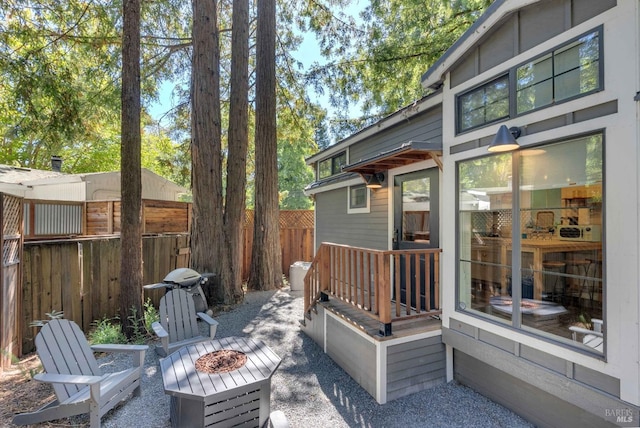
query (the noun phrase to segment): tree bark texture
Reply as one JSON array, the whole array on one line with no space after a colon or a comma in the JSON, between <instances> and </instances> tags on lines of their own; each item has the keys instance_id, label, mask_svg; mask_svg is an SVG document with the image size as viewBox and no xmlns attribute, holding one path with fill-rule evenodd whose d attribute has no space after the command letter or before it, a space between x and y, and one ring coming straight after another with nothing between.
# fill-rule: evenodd
<instances>
[{"instance_id":1,"label":"tree bark texture","mask_svg":"<svg viewBox=\"0 0 640 428\"><path fill-rule=\"evenodd\" d=\"M277 154L275 52L276 30L276 7L275 0L258 0L257 5L256 58L256 82L255 181L255 212L254 235L249 283L249 287L256 290L268 290L282 286L281 255L279 232L279 212Z\"/></svg>"},{"instance_id":2,"label":"tree bark texture","mask_svg":"<svg viewBox=\"0 0 640 428\"><path fill-rule=\"evenodd\" d=\"M232 15L232 45L230 95L230 106L228 136L227 180L224 217L225 253L221 270L221 280L224 287L224 304L232 304L240 302L243 298L242 281L243 241L243 229L245 217L246 172L248 143L248 93L249 89L248 70L249 48L249 0L234 0Z\"/></svg>"},{"instance_id":3,"label":"tree bark texture","mask_svg":"<svg viewBox=\"0 0 640 428\"><path fill-rule=\"evenodd\" d=\"M193 45L191 94L192 98L191 137L193 212L191 239L191 267L200 273L211 272L220 273L223 240L222 171L219 71L220 56L216 4L216 0L192 0L193 16ZM219 288L211 284L204 288L209 303L219 300Z\"/></svg>"},{"instance_id":4,"label":"tree bark texture","mask_svg":"<svg viewBox=\"0 0 640 428\"><path fill-rule=\"evenodd\" d=\"M133 324L138 322L142 317L142 287L143 277L142 254L142 210L141 143L140 117L141 113L140 89L140 0L125 0L123 4L123 26L121 120L121 254L120 277L121 286L120 301L120 317L124 334L130 339L134 333ZM132 307L138 319L130 319ZM96 286L103 286L107 284L96 284Z\"/></svg>"}]
</instances>

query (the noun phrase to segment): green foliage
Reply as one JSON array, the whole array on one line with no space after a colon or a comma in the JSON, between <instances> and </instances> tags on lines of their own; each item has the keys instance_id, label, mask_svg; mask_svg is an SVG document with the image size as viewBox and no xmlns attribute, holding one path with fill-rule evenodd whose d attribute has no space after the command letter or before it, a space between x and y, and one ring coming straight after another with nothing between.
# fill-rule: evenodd
<instances>
[{"instance_id":1,"label":"green foliage","mask_svg":"<svg viewBox=\"0 0 640 428\"><path fill-rule=\"evenodd\" d=\"M128 343L127 337L123 334L121 324L118 317L110 318L105 317L92 323L94 327L88 336L90 344L107 344L111 343L118 344L123 344ZM132 324L133 332L130 342L137 344L144 344L150 336L152 331L151 324L159 319L157 310L153 305L149 297L144 304L144 311L141 318L138 314L135 307L131 307L128 317Z\"/></svg>"},{"instance_id":2,"label":"green foliage","mask_svg":"<svg viewBox=\"0 0 640 428\"><path fill-rule=\"evenodd\" d=\"M29 326L32 327L41 327L45 325L49 320L56 319L61 319L65 316L64 315L63 311L56 311L55 309L49 313L45 313L46 316L47 314L48 319L46 320L34 320L30 322Z\"/></svg>"},{"instance_id":3,"label":"green foliage","mask_svg":"<svg viewBox=\"0 0 640 428\"><path fill-rule=\"evenodd\" d=\"M313 84L318 92L328 91L331 104L344 113L340 121L332 123L332 133L343 136L349 135L353 129L369 124L426 95L420 84L421 76L473 23L492 2L491 0L458 0L454 1L432 0L373 0L361 15L362 24L358 25L330 6L337 4L344 7L345 2L326 0L313 9L309 7L303 21L307 28L315 32L326 63L316 63L307 77L309 84ZM357 104L364 113L360 120L346 120L349 107Z\"/></svg>"},{"instance_id":4,"label":"green foliage","mask_svg":"<svg viewBox=\"0 0 640 428\"><path fill-rule=\"evenodd\" d=\"M98 344L123 344L127 343L127 339L121 330L120 323L114 323L114 321L119 319L117 317L109 319L109 318L104 317L100 320L98 320L93 323L94 329L89 333L88 337L89 343L93 345Z\"/></svg>"},{"instance_id":5,"label":"green foliage","mask_svg":"<svg viewBox=\"0 0 640 428\"><path fill-rule=\"evenodd\" d=\"M145 327L148 334L153 335L152 323L159 321L159 315L157 311L150 298L148 298L144 304L144 315Z\"/></svg>"}]
</instances>

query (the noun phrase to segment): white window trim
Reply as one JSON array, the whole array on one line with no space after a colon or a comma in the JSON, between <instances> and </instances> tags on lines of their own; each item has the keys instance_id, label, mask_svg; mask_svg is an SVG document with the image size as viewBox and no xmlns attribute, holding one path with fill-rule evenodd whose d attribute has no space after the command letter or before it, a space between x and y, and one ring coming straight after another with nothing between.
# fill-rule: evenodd
<instances>
[{"instance_id":1,"label":"white window trim","mask_svg":"<svg viewBox=\"0 0 640 428\"><path fill-rule=\"evenodd\" d=\"M351 208L351 201L350 203L351 195L351 191L352 187L357 187L355 186L348 186L347 191L347 214L357 214L370 213L370 200L371 190L365 186L366 194L366 206L359 208Z\"/></svg>"}]
</instances>

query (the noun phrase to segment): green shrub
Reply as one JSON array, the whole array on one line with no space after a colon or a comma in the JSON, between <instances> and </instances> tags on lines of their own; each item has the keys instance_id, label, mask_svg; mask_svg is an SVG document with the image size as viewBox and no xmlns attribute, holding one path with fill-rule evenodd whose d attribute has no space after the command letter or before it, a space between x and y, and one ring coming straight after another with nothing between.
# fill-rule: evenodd
<instances>
[{"instance_id":1,"label":"green shrub","mask_svg":"<svg viewBox=\"0 0 640 428\"><path fill-rule=\"evenodd\" d=\"M150 298L148 298L144 304L144 315L145 327L149 335L153 335L152 323L159 321L159 315L157 309L153 305Z\"/></svg>"},{"instance_id":2,"label":"green shrub","mask_svg":"<svg viewBox=\"0 0 640 428\"><path fill-rule=\"evenodd\" d=\"M110 319L105 317L101 320L96 321L91 325L94 325L94 329L89 333L89 341L91 345L100 344L124 344L128 342L121 330L121 327L119 323L113 323L113 320L117 320L118 318Z\"/></svg>"}]
</instances>

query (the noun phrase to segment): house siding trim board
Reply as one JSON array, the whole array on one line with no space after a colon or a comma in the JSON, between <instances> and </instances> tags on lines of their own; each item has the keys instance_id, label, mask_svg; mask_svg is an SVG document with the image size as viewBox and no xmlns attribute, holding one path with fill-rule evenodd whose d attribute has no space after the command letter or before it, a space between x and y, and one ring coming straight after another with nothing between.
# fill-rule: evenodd
<instances>
[{"instance_id":1,"label":"house siding trim board","mask_svg":"<svg viewBox=\"0 0 640 428\"><path fill-rule=\"evenodd\" d=\"M536 403L546 402L543 396L575 406L571 417L575 418L573 422L593 419L592 423L584 426L601 426L606 422L615 422L615 418L611 419L612 409L624 410L634 415L633 420L637 422L640 408L619 399L619 380L566 360L565 373L559 372L563 366L561 360L549 354L542 356L526 345L513 342L508 347L508 341L503 342L504 347L498 347L482 339L483 331L465 323L452 320L456 328L442 328L443 343L453 348L454 356L463 354L468 357L462 367L458 360L454 365L454 377L463 383L470 384L492 398L511 408L529 420L542 425L557 425L560 415L547 416L547 422L536 419L535 414L546 414L551 410L547 406L536 407ZM496 377L513 378L508 384L514 388L534 388L536 398L525 403L505 402L505 398L491 392L492 386L480 376L472 374L471 366L477 368L478 363L482 366L492 367L495 373L490 383L499 384ZM580 373L586 370L590 371L587 376ZM472 331L479 339L468 335ZM565 411L572 408L565 405Z\"/></svg>"}]
</instances>

